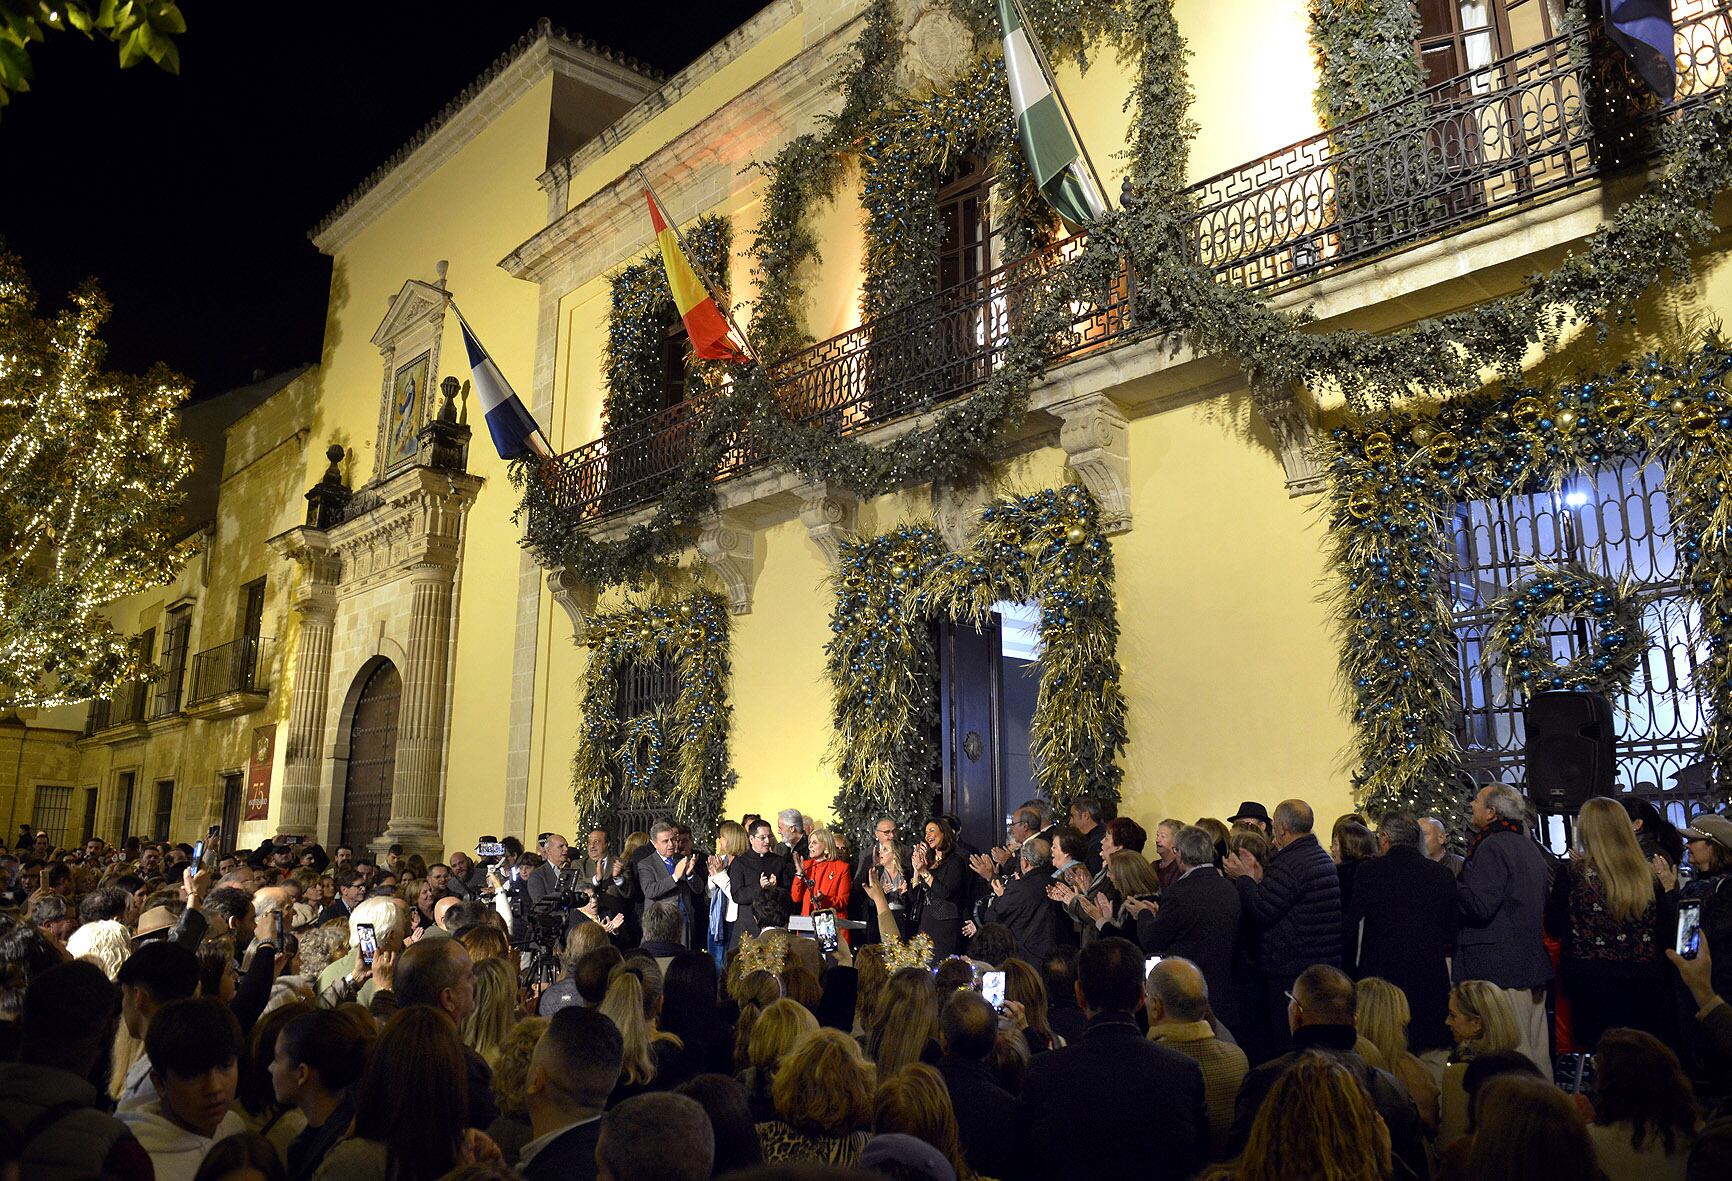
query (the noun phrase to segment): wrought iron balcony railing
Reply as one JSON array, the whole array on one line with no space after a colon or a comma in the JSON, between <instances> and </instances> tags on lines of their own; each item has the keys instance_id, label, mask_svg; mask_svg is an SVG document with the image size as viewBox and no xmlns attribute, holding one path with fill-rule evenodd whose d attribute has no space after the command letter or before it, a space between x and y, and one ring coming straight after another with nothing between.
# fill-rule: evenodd
<instances>
[{"instance_id":1,"label":"wrought iron balcony railing","mask_svg":"<svg viewBox=\"0 0 1732 1181\"><path fill-rule=\"evenodd\" d=\"M190 707L229 693L263 693L268 689L269 649L271 642L267 637L244 636L225 644L198 653L193 660L190 686L186 703Z\"/></svg>"},{"instance_id":2,"label":"wrought iron balcony railing","mask_svg":"<svg viewBox=\"0 0 1732 1181\"><path fill-rule=\"evenodd\" d=\"M151 682L140 680L122 683L107 698L96 698L91 701L84 732L88 736L114 727L145 721Z\"/></svg>"},{"instance_id":3,"label":"wrought iron balcony railing","mask_svg":"<svg viewBox=\"0 0 1732 1181\"><path fill-rule=\"evenodd\" d=\"M1677 28L1678 86L1673 102L1660 106L1627 75L1621 60L1590 49L1590 34L1561 35L1187 189L1191 256L1225 283L1269 290L1400 249L1643 161L1654 153L1653 129L1680 110L1718 95L1732 73L1732 27L1718 9L1682 19ZM805 349L774 368L772 386L791 417L845 435L939 406L972 391L987 379L1009 341L1009 325L1038 282L1081 248L1076 237ZM607 427L602 437L556 458L542 474L553 485L547 508L569 526L586 525L652 502L692 453L698 410L684 401L652 417ZM1069 360L1149 325L1135 324L1136 276L1125 266L1114 286L1077 306L1072 328L1050 344L1049 364ZM756 467L763 449L740 437L711 476L720 481Z\"/></svg>"}]
</instances>

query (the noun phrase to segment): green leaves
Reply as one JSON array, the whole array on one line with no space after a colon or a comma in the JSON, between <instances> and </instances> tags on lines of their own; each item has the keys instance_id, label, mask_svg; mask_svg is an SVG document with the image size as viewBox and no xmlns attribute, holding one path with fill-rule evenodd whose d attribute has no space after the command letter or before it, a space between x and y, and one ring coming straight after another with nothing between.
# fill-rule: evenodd
<instances>
[{"instance_id":1,"label":"green leaves","mask_svg":"<svg viewBox=\"0 0 1732 1181\"><path fill-rule=\"evenodd\" d=\"M93 40L99 37L116 44L120 68L129 68L147 59L170 74L179 74L179 52L173 38L186 33L186 23L175 0L103 0L95 6L83 0L0 0L0 108L7 104L12 93L28 91L31 74L29 43L43 40L46 32L76 31Z\"/></svg>"}]
</instances>

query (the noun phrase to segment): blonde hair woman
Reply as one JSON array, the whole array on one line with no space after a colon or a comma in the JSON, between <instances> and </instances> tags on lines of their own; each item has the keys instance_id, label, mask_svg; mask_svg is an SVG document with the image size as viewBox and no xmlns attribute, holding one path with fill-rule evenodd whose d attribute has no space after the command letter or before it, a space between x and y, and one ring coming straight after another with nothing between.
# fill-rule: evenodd
<instances>
[{"instance_id":1,"label":"blonde hair woman","mask_svg":"<svg viewBox=\"0 0 1732 1181\"><path fill-rule=\"evenodd\" d=\"M1666 1006L1653 1001L1670 989L1671 972L1661 955L1665 937L1660 930L1661 888L1643 855L1625 809L1612 798L1589 799L1578 812L1574 848L1565 873L1557 874L1552 910L1554 933L1564 939L1560 977L1570 1008L1572 1037L1577 1050L1592 1051L1606 1028L1627 1027L1657 1034L1667 1032L1659 1021Z\"/></svg>"},{"instance_id":2,"label":"blonde hair woman","mask_svg":"<svg viewBox=\"0 0 1732 1181\"><path fill-rule=\"evenodd\" d=\"M1257 1112L1242 1155L1235 1162L1203 1175L1209 1181L1382 1181L1392 1173L1391 1141L1388 1130L1359 1080L1339 1061L1318 1051L1305 1052L1276 1082Z\"/></svg>"},{"instance_id":3,"label":"blonde hair woman","mask_svg":"<svg viewBox=\"0 0 1732 1181\"><path fill-rule=\"evenodd\" d=\"M867 1052L885 1077L936 1052L939 1006L933 974L924 968L910 967L896 971L886 983L874 1017L874 1027L867 1033Z\"/></svg>"},{"instance_id":4,"label":"blonde hair woman","mask_svg":"<svg viewBox=\"0 0 1732 1181\"><path fill-rule=\"evenodd\" d=\"M847 1167L856 1164L867 1135L858 1130L870 1116L874 1095L874 1073L854 1040L838 1030L824 1028L808 1035L784 1058L777 1071L772 1090L777 1119L756 1125L765 1163L811 1162Z\"/></svg>"},{"instance_id":5,"label":"blonde hair woman","mask_svg":"<svg viewBox=\"0 0 1732 1181\"><path fill-rule=\"evenodd\" d=\"M1374 1045L1384 1060L1386 1067L1407 1089L1416 1106L1428 1134L1436 1135L1440 1118L1440 1088L1431 1071L1409 1048L1408 1035L1411 1013L1406 994L1390 981L1377 977L1367 977L1356 984L1356 1003L1357 1025L1361 1036Z\"/></svg>"},{"instance_id":6,"label":"blonde hair woman","mask_svg":"<svg viewBox=\"0 0 1732 1181\"><path fill-rule=\"evenodd\" d=\"M979 1176L966 1162L960 1144L960 1134L952 1100L944 1079L934 1067L916 1063L905 1068L880 1082L875 1101L872 1122L872 1135L891 1134L910 1135L930 1145L943 1155L960 1181L973 1181Z\"/></svg>"},{"instance_id":7,"label":"blonde hair woman","mask_svg":"<svg viewBox=\"0 0 1732 1181\"><path fill-rule=\"evenodd\" d=\"M526 1087L528 1070L535 1048L550 1022L544 1017L529 1017L518 1022L503 1041L498 1056L492 1060L494 1092L500 1115L485 1131L509 1158L515 1159L524 1145L534 1138L527 1110Z\"/></svg>"},{"instance_id":8,"label":"blonde hair woman","mask_svg":"<svg viewBox=\"0 0 1732 1181\"><path fill-rule=\"evenodd\" d=\"M748 1101L754 1122L767 1122L776 1119L772 1090L776 1069L791 1050L808 1035L817 1031L819 1026L810 1010L793 1000L778 999L765 1008L751 1027L746 1067L739 1073L739 1080L747 1089Z\"/></svg>"},{"instance_id":9,"label":"blonde hair woman","mask_svg":"<svg viewBox=\"0 0 1732 1181\"><path fill-rule=\"evenodd\" d=\"M477 961L473 967L474 987L474 1007L462 1023L460 1031L464 1044L475 1051L492 1066L496 1065L500 1053L516 1021L518 1000L516 964L502 957Z\"/></svg>"},{"instance_id":10,"label":"blonde hair woman","mask_svg":"<svg viewBox=\"0 0 1732 1181\"><path fill-rule=\"evenodd\" d=\"M676 1070L683 1045L678 1037L661 1031L656 1022L662 1002L662 975L653 958L634 952L611 971L606 993L598 1010L614 1022L624 1042L623 1067L620 1080L609 1103L610 1108L626 1099L653 1089L656 1078Z\"/></svg>"},{"instance_id":11,"label":"blonde hair woman","mask_svg":"<svg viewBox=\"0 0 1732 1181\"><path fill-rule=\"evenodd\" d=\"M708 881L710 904L709 930L711 950L719 971L724 968L724 950L733 944L734 926L738 919L738 904L733 897L729 869L735 858L747 851L749 846L744 829L735 821L722 822L718 831L715 854L708 862Z\"/></svg>"},{"instance_id":12,"label":"blonde hair woman","mask_svg":"<svg viewBox=\"0 0 1732 1181\"><path fill-rule=\"evenodd\" d=\"M1135 918L1124 913L1124 903L1133 899L1147 899L1160 894L1159 878L1153 865L1142 854L1126 850L1118 850L1110 854L1104 867L1106 876L1117 896L1116 903L1103 890L1090 896L1078 895L1078 906L1092 922L1099 937L1123 936L1135 941ZM1085 927L1085 941L1089 938Z\"/></svg>"},{"instance_id":13,"label":"blonde hair woman","mask_svg":"<svg viewBox=\"0 0 1732 1181\"><path fill-rule=\"evenodd\" d=\"M1479 1055L1501 1050L1520 1050L1521 1036L1512 1007L1500 987L1485 980L1468 980L1457 985L1450 991L1446 1023L1457 1044L1442 1078L1440 1106L1440 1128L1437 1142L1440 1148L1468 1132L1468 1099L1464 1083L1466 1064Z\"/></svg>"}]
</instances>

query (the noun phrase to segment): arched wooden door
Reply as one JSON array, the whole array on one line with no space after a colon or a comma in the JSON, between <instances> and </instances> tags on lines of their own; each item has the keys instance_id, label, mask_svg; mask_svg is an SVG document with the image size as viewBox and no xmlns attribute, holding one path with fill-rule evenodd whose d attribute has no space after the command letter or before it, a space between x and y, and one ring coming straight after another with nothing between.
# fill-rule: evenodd
<instances>
[{"instance_id":1,"label":"arched wooden door","mask_svg":"<svg viewBox=\"0 0 1732 1181\"><path fill-rule=\"evenodd\" d=\"M385 830L390 819L401 685L400 675L391 662L383 661L369 673L356 702L351 723L340 841L360 851Z\"/></svg>"}]
</instances>

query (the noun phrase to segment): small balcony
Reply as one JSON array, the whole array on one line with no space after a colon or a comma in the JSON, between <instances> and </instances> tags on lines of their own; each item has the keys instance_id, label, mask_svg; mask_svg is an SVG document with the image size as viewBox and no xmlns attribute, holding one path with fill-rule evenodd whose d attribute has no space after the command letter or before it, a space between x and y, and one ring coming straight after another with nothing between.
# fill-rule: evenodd
<instances>
[{"instance_id":1,"label":"small balcony","mask_svg":"<svg viewBox=\"0 0 1732 1181\"><path fill-rule=\"evenodd\" d=\"M1660 124L1722 92L1732 71L1732 29L1719 11L1681 20L1677 26L1678 90L1671 104L1659 104L1615 62L1591 51L1588 34L1559 36L1189 187L1185 248L1221 282L1271 293L1450 234L1653 159ZM789 417L844 437L926 412L976 390L1001 360L1019 309L1030 305L1040 285L1081 252L1080 235L807 348L774 366L771 387ZM550 484L547 508L565 528L589 527L652 503L692 453L704 407L688 400L646 419L609 425L602 437L557 457L540 474ZM1137 276L1123 260L1115 280L1071 303L1075 318L1048 346L1048 366L1174 328L1139 305ZM742 430L711 474L720 482L760 467L767 450Z\"/></svg>"},{"instance_id":2,"label":"small balcony","mask_svg":"<svg viewBox=\"0 0 1732 1181\"><path fill-rule=\"evenodd\" d=\"M199 653L193 658L184 711L188 716L206 720L238 715L262 709L268 698L272 641L267 638L246 636Z\"/></svg>"},{"instance_id":3,"label":"small balcony","mask_svg":"<svg viewBox=\"0 0 1732 1181\"><path fill-rule=\"evenodd\" d=\"M96 698L91 701L84 731L85 736L100 736L107 740L117 740L144 734L152 682L140 680L121 683L108 697Z\"/></svg>"}]
</instances>

